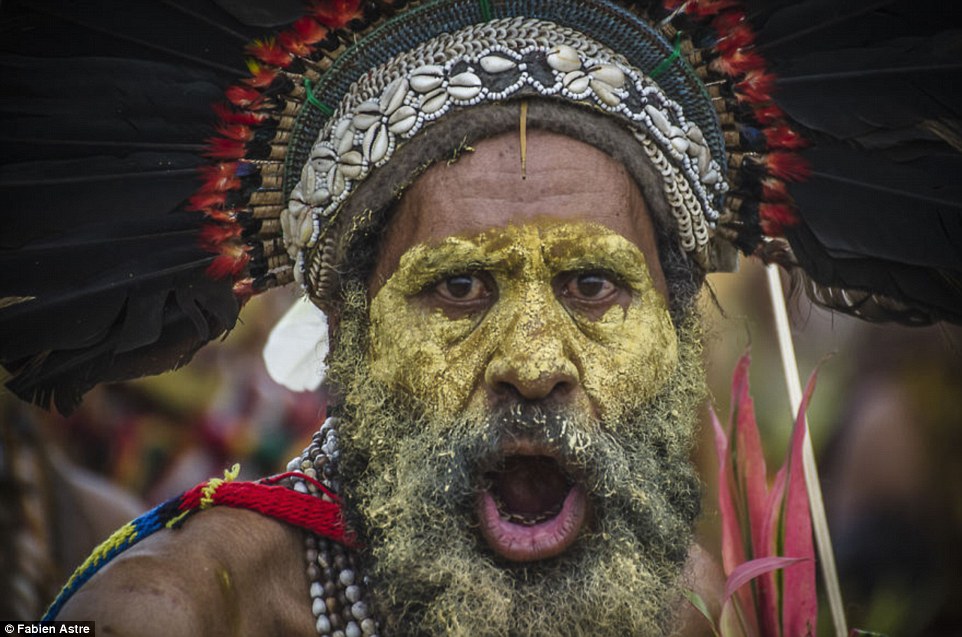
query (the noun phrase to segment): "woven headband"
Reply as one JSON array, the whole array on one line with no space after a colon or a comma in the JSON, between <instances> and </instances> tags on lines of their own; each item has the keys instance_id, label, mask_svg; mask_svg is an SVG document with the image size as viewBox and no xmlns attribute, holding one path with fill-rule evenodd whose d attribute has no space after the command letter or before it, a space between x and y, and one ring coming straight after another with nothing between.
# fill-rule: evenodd
<instances>
[{"instance_id":1,"label":"woven headband","mask_svg":"<svg viewBox=\"0 0 962 637\"><path fill-rule=\"evenodd\" d=\"M618 122L635 141L636 150L662 179L660 191L670 210L670 225L682 249L705 271L734 269L734 245L749 253L762 245L758 200L744 206L744 192L757 192L759 180L777 181L797 175L792 156L745 137L746 124L736 124L732 111L739 103L750 103L735 84L764 73L757 61L727 61L713 53L713 65L678 26L692 17L680 13L668 14L657 23L612 2L462 2L434 0L410 5L405 11L360 25L350 47L340 40L305 43L299 56L267 42L252 50L260 59L248 84L227 92L234 107L224 111L224 130L232 131L245 121L251 130L214 141L214 153L225 157L242 151L245 158L233 168L245 179L225 197L209 197L217 188L205 187L194 201L213 220L210 247L223 255L211 268L215 275L234 274L240 296L296 280L322 308L337 304L333 273L341 269L340 233L353 224L344 214L379 215L381 211L348 206L352 197L372 175L390 171L398 150L449 116L484 106L522 100L546 100L602 114ZM784 220L791 221L791 203L783 187L768 187ZM766 121L781 132L782 146L796 147L801 141L771 112ZM763 96L757 96L759 110L770 106ZM395 195L404 183L399 174Z\"/></svg>"}]
</instances>

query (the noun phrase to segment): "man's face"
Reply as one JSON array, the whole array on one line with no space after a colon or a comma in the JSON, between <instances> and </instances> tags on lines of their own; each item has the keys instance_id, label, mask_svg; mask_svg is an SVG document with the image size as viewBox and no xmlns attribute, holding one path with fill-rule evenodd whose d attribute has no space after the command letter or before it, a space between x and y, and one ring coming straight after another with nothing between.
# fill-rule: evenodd
<instances>
[{"instance_id":1,"label":"man's face","mask_svg":"<svg viewBox=\"0 0 962 637\"><path fill-rule=\"evenodd\" d=\"M565 633L577 624L639 634L662 632L675 573L684 556L697 495L685 456L692 434L686 418L699 383L692 380L690 343L680 342L667 310L666 291L650 222L638 187L618 164L589 145L538 130L528 135L526 178L522 179L517 134L491 138L454 164L432 167L407 191L387 231L369 290L369 315L346 317L345 332L360 332L351 363L342 345L331 368L334 379L344 388L349 417L342 430L344 484L355 486L347 498L374 560L373 571L395 630L411 631L416 622L435 630L485 634L494 624L483 616L512 608L510 624L518 634L551 633L549 618L560 621ZM561 614L559 600L572 610L591 600L594 607ZM604 603L634 605L634 611L603 608Z\"/></svg>"}]
</instances>

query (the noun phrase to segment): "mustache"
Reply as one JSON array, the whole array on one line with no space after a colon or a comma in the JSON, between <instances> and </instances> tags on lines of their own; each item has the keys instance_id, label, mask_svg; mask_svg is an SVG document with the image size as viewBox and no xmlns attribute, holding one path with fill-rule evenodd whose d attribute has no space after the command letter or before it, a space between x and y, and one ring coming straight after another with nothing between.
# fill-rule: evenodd
<instances>
[{"instance_id":1,"label":"mustache","mask_svg":"<svg viewBox=\"0 0 962 637\"><path fill-rule=\"evenodd\" d=\"M670 546L672 534L686 532L688 522L698 514L699 481L687 458L670 454L641 416L617 424L619 433L613 433L611 427L562 407L528 403L516 403L496 410L483 419L465 419L442 444L444 451L435 455L438 460L434 485L423 485L433 493L435 502L448 510L471 517L476 495L487 487L485 474L498 468L505 456L505 448L518 441L540 445L563 466L573 480L584 487L602 526L607 520L627 522L631 528L647 530L639 540L645 545ZM668 526L659 511L675 510L683 515Z\"/></svg>"},{"instance_id":2,"label":"mustache","mask_svg":"<svg viewBox=\"0 0 962 637\"><path fill-rule=\"evenodd\" d=\"M643 425L628 423L620 428L637 431L639 436L616 435L595 419L573 411L563 406L523 402L498 407L482 418L467 418L455 423L443 441L436 441L436 457L443 460L439 465L439 484L450 497L449 504L462 500L460 508L467 507L484 485L484 475L499 468L509 450L520 443L544 450L544 455L555 458L574 480L584 486L591 496L604 495L609 504L624 497L623 485L657 471L668 461L663 452L663 446L645 438ZM629 502L616 502L620 506L628 506Z\"/></svg>"}]
</instances>

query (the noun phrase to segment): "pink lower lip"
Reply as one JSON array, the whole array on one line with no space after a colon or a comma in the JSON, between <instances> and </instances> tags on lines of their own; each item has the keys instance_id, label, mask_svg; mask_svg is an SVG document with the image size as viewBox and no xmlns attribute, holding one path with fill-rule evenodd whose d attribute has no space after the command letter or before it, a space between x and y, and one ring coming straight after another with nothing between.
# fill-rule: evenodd
<instances>
[{"instance_id":1,"label":"pink lower lip","mask_svg":"<svg viewBox=\"0 0 962 637\"><path fill-rule=\"evenodd\" d=\"M514 561L532 561L550 558L561 554L577 539L586 517L586 499L583 489L576 485L570 490L565 499L560 512L553 518L532 526L515 524L502 518L493 497L489 491L483 492L478 502L478 515L482 534L494 551L504 558Z\"/></svg>"}]
</instances>

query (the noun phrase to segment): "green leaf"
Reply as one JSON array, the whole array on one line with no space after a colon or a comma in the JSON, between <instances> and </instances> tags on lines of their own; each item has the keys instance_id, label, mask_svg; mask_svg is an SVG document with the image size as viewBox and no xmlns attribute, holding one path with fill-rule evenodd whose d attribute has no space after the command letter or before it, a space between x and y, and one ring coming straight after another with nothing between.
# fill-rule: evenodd
<instances>
[{"instance_id":1,"label":"green leaf","mask_svg":"<svg viewBox=\"0 0 962 637\"><path fill-rule=\"evenodd\" d=\"M709 624L715 637L721 637L719 633L714 620L712 617L706 602L697 592L685 589L684 593L688 600L696 610L697 610L705 617Z\"/></svg>"}]
</instances>

